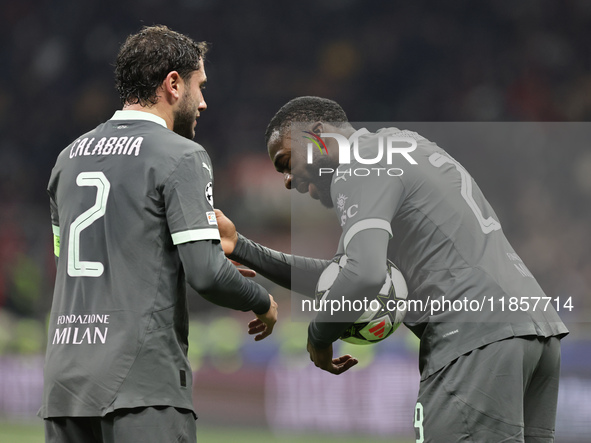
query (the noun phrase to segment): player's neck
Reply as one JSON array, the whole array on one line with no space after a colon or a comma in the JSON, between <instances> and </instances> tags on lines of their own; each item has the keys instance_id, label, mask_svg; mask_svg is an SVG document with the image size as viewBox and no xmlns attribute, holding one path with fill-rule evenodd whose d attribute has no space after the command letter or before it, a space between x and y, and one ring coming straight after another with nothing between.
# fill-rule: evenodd
<instances>
[{"instance_id":1,"label":"player's neck","mask_svg":"<svg viewBox=\"0 0 591 443\"><path fill-rule=\"evenodd\" d=\"M150 106L143 106L139 104L126 104L123 106L123 110L131 110L144 112L152 114L160 117L165 120L168 129L172 130L173 126L172 112L167 112L163 109L157 104Z\"/></svg>"},{"instance_id":2,"label":"player's neck","mask_svg":"<svg viewBox=\"0 0 591 443\"><path fill-rule=\"evenodd\" d=\"M351 126L349 126L340 130L340 133L345 136L345 137L350 138L352 134L354 134L357 130Z\"/></svg>"}]
</instances>

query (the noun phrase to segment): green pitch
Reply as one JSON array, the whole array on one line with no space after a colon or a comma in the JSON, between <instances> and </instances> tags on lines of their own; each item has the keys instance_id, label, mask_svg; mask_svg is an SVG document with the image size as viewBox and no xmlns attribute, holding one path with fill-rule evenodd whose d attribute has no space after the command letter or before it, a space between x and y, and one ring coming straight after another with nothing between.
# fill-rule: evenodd
<instances>
[{"instance_id":1,"label":"green pitch","mask_svg":"<svg viewBox=\"0 0 591 443\"><path fill-rule=\"evenodd\" d=\"M44 442L44 438L43 423L39 420L37 421L25 422L13 421L9 422L5 421L0 421L0 441L8 443L40 443Z\"/></svg>"},{"instance_id":2,"label":"green pitch","mask_svg":"<svg viewBox=\"0 0 591 443\"><path fill-rule=\"evenodd\" d=\"M309 434L274 434L268 430L236 428L225 429L198 427L198 443L224 443L231 441L243 443L349 443L367 441L374 443L410 443L410 440L403 441L399 440L394 441L390 438L380 438L373 436L359 435ZM44 443L44 436L43 425L40 420L31 422L12 422L0 421L0 443Z\"/></svg>"}]
</instances>

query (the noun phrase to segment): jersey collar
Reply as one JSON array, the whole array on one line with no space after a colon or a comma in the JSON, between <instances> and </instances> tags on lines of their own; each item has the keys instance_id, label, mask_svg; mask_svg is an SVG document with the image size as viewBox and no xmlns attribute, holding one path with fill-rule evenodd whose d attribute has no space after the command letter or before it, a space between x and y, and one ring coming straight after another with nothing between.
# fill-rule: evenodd
<instances>
[{"instance_id":1,"label":"jersey collar","mask_svg":"<svg viewBox=\"0 0 591 443\"><path fill-rule=\"evenodd\" d=\"M112 120L141 120L150 121L161 125L167 127L166 123L164 119L151 113L135 110L117 110L111 119Z\"/></svg>"},{"instance_id":2,"label":"jersey collar","mask_svg":"<svg viewBox=\"0 0 591 443\"><path fill-rule=\"evenodd\" d=\"M352 134L349 138L349 142L350 144L356 141L360 136L365 135L371 133L365 128L361 128Z\"/></svg>"}]
</instances>

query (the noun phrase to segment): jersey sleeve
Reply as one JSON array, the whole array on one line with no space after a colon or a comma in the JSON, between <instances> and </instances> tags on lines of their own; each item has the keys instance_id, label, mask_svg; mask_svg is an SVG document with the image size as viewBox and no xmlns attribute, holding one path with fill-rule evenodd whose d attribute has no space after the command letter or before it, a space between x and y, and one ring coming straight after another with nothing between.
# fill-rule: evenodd
<instances>
[{"instance_id":1,"label":"jersey sleeve","mask_svg":"<svg viewBox=\"0 0 591 443\"><path fill-rule=\"evenodd\" d=\"M54 198L50 198L50 207L52 228L53 236L54 252L55 256L59 258L60 252L60 228L57 207L57 205L53 199Z\"/></svg>"},{"instance_id":2,"label":"jersey sleeve","mask_svg":"<svg viewBox=\"0 0 591 443\"><path fill-rule=\"evenodd\" d=\"M60 228L58 208L55 196L56 175L52 172L52 176L51 176L47 191L49 196L50 202L50 212L52 229L53 237L54 253L57 259L59 258L60 250Z\"/></svg>"},{"instance_id":3,"label":"jersey sleeve","mask_svg":"<svg viewBox=\"0 0 591 443\"><path fill-rule=\"evenodd\" d=\"M349 246L347 263L338 275L325 299L331 309L320 310L315 318L310 324L308 331L309 341L317 348L325 348L340 337L361 315L360 311L345 308L345 300L353 307L357 301L363 306L363 300L369 294L377 294L384 283L386 276L386 269L385 265L388 245L388 233L384 230L376 230L372 229L360 231L352 240ZM335 311L331 310L336 302L340 308Z\"/></svg>"},{"instance_id":4,"label":"jersey sleeve","mask_svg":"<svg viewBox=\"0 0 591 443\"><path fill-rule=\"evenodd\" d=\"M314 297L316 284L321 274L331 261L288 254L268 248L238 234L238 240L233 252L229 257L254 270L275 283L285 288L290 289L309 297Z\"/></svg>"},{"instance_id":5,"label":"jersey sleeve","mask_svg":"<svg viewBox=\"0 0 591 443\"><path fill-rule=\"evenodd\" d=\"M345 252L350 241L359 232L369 229L381 229L387 231L392 237L391 222L401 203L404 195L404 186L400 178L388 175L385 168L352 168L347 170L362 173L370 171L369 175L348 175L346 170L341 175L342 167L335 176L331 192L336 213L343 231L342 236L342 246Z\"/></svg>"},{"instance_id":6,"label":"jersey sleeve","mask_svg":"<svg viewBox=\"0 0 591 443\"><path fill-rule=\"evenodd\" d=\"M219 243L214 244L210 241L201 241L182 244L178 247L180 257L185 268L188 283L203 297L216 305L242 311L252 310L255 314L265 314L270 308L270 299L267 291L251 279L243 277L236 268L224 255ZM191 272L195 270L201 270L201 272Z\"/></svg>"},{"instance_id":7,"label":"jersey sleeve","mask_svg":"<svg viewBox=\"0 0 591 443\"><path fill-rule=\"evenodd\" d=\"M203 151L197 151L184 156L173 172L164 183L164 196L167 221L174 245L201 240L221 240L213 207L213 176L211 163L208 155Z\"/></svg>"}]
</instances>

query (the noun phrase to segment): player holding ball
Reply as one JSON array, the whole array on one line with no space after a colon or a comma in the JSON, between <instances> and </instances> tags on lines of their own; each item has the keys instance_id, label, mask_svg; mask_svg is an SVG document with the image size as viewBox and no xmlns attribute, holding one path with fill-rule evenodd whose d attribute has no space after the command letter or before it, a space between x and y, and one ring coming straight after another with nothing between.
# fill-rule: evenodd
<instances>
[{"instance_id":1,"label":"player holding ball","mask_svg":"<svg viewBox=\"0 0 591 443\"><path fill-rule=\"evenodd\" d=\"M421 379L414 424L417 442L553 442L560 364L560 340L569 332L551 305L536 309L501 310L502 304L513 298L537 299L547 297L507 240L494 211L468 172L443 149L416 133L395 128L384 128L376 133L351 127L343 109L334 101L317 97L298 97L285 104L271 120L266 132L266 142L271 161L283 178L285 187L307 193L327 207L334 207L343 229L336 254L347 254L348 260L332 286L330 295L355 300L378 292L384 281L386 258L392 260L403 274L408 286L408 299L417 301L422 308L406 313L405 324L420 340L419 367ZM225 254L277 283L312 296L318 278L330 261L294 256L271 250L236 233L232 222L218 212L218 222ZM351 313L343 312L338 322L331 321L329 313L321 311L310 324L307 344L311 360L320 368L335 374L344 373L358 362L350 355L333 358L332 345L355 320ZM343 140L365 160L380 158L379 138L405 139L411 146L390 165L385 157L372 167L383 170L404 164L404 174L357 175L346 171L367 167L367 162L346 153L347 165L341 161ZM429 302L434 300L446 307L465 300L470 307L473 301L488 300L481 311L430 309ZM300 129L324 144L323 151L309 150ZM299 276L292 284L292 271Z\"/></svg>"}]
</instances>

